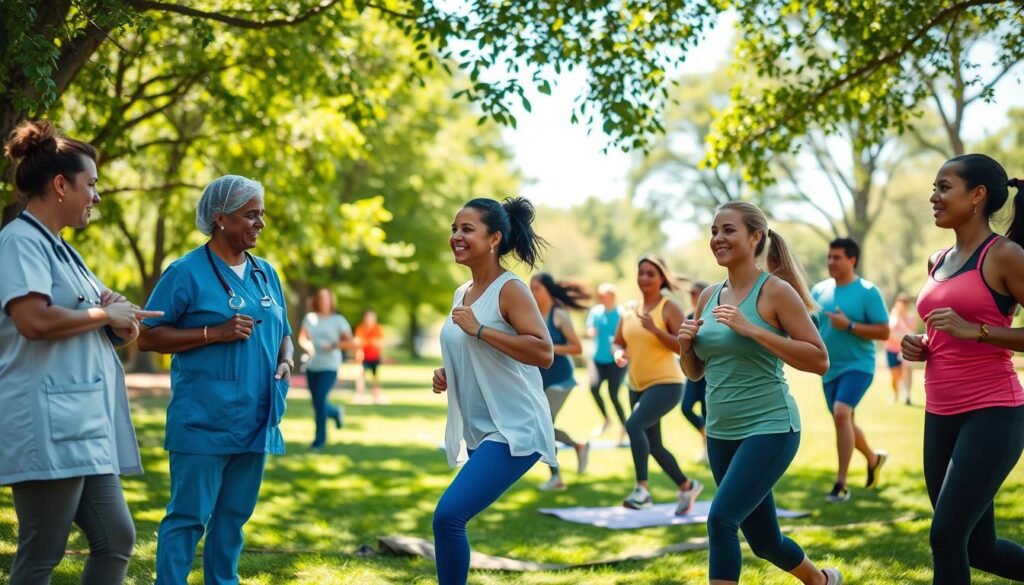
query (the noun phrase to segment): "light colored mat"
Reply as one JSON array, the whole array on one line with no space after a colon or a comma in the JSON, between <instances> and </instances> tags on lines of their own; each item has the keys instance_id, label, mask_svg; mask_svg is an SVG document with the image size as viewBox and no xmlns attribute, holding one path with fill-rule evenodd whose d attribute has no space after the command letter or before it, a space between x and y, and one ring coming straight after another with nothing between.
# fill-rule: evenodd
<instances>
[{"instance_id":1,"label":"light colored mat","mask_svg":"<svg viewBox=\"0 0 1024 585\"><path fill-rule=\"evenodd\" d=\"M659 504L643 510L632 510L621 506L605 507L543 508L538 512L555 516L566 521L612 529L631 529L658 526L696 524L706 522L711 505L711 501L696 501L689 513L683 516L674 515L676 503ZM806 512L800 512L778 509L778 518L801 518L810 515Z\"/></svg>"},{"instance_id":2,"label":"light colored mat","mask_svg":"<svg viewBox=\"0 0 1024 585\"><path fill-rule=\"evenodd\" d=\"M650 559L669 554L706 549L708 545L706 539L698 539L666 546L650 551L602 559L576 564L541 563L488 555L477 552L471 552L470 566L473 569L519 572L560 570ZM380 551L394 554L418 556L434 560L434 547L431 542L418 538L406 536L386 536L378 539Z\"/></svg>"}]
</instances>

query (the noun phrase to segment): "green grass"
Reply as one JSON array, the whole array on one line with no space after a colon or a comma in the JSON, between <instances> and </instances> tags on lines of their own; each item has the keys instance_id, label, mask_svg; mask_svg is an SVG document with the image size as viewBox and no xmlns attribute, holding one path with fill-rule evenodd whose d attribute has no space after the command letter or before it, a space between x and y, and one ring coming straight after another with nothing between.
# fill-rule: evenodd
<instances>
[{"instance_id":1,"label":"green grass","mask_svg":"<svg viewBox=\"0 0 1024 585\"><path fill-rule=\"evenodd\" d=\"M446 402L429 391L431 363L385 367L386 392L393 403L387 406L347 405L345 430L330 432L330 446L318 455L305 452L314 431L307 391L293 390L283 431L288 442L288 455L270 458L257 511L247 526L247 549L241 560L242 584L434 583L434 563L421 559L379 555L364 557L352 554L361 544L376 546L376 536L404 534L430 539L432 508L452 477L437 443L442 439ZM834 435L817 380L810 375L790 374L805 426L800 453L775 490L779 506L810 511L810 518L783 522L816 563L841 566L848 582L860 584L930 584L929 508L921 468L922 408L889 405L886 373L882 372L857 414L873 446L888 449L891 455L879 491L854 490L850 503L827 505L822 496L831 486L835 467ZM541 493L534 488L546 478L547 469L539 465L469 526L474 551L548 562L572 563L645 550L706 535L704 526L665 527L630 531L612 531L567 523L536 513L535 508L617 504L632 488L632 463L627 449L595 451L587 475L576 477L572 453L561 452L570 488L564 493ZM147 474L123 479L139 538L128 583L152 583L156 530L168 496L167 456L162 448L165 399L143 398L133 403ZM657 584L706 582L707 552L702 551L591 569L538 573L472 572L470 582L484 584ZM663 420L667 443L685 469L705 483L710 497L714 485L707 467L693 463L699 438L676 410ZM1001 536L1024 542L1024 465L1016 467L996 501ZM588 391L578 387L560 417L559 425L578 437L585 437L600 421ZM1 489L0 502L0 583L5 583L16 541L16 521L8 489ZM792 578L744 551L744 583L795 583ZM55 571L54 585L77 583L84 556L73 553ZM675 488L652 461L652 487L656 501L671 501ZM864 480L863 459L855 455L850 481L854 487ZM85 539L75 531L68 549L86 551ZM976 572L974 584L992 584L1004 582ZM202 584L200 561L189 583ZM920 374L914 396L921 401ZM335 392L335 398L347 399L350 392Z\"/></svg>"}]
</instances>

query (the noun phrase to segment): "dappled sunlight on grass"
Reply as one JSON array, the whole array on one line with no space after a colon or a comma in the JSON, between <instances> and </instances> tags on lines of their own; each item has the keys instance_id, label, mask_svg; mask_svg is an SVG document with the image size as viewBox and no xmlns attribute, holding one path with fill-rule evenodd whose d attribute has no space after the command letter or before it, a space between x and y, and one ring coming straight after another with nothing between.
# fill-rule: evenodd
<instances>
[{"instance_id":1,"label":"dappled sunlight on grass","mask_svg":"<svg viewBox=\"0 0 1024 585\"><path fill-rule=\"evenodd\" d=\"M246 530L247 550L239 567L243 584L435 584L433 561L386 555L354 556L360 545L376 546L377 536L403 534L431 540L433 507L453 476L438 445L443 438L446 398L429 392L431 363L415 366L388 365L384 372L387 405L350 405L351 391L334 391L331 401L344 404L345 428L338 430L329 423L327 447L317 453L307 450L314 431L308 390L292 388L283 427L288 454L269 458L259 504ZM931 513L921 472L922 408L888 404L887 374L882 372L856 415L872 446L890 451L879 490L863 490L864 459L856 453L849 474L854 497L844 505L827 504L823 499L835 478L834 430L815 376L790 373L803 421L802 443L797 459L774 490L779 506L810 512L809 518L782 521L783 527L820 566L840 565L849 583L926 585L931 581L928 536ZM473 520L468 528L474 551L541 562L576 563L643 551L707 535L703 524L619 531L568 523L536 512L541 507L618 506L634 485L629 449L594 449L587 475L575 474L576 457L569 449L558 452L568 491L543 493L535 488L549 477L547 467L539 464L490 508ZM130 570L130 585L152 583L157 526L164 513L169 490L167 455L162 446L166 398L144 397L132 402L146 474L122 479L138 532L138 542ZM472 572L471 584L651 585L707 582L707 551L698 551L655 559L584 569L538 573ZM716 489L707 465L694 462L700 438L676 410L663 419L664 439L686 473L704 482L708 500ZM1024 541L1024 468L1021 464L1012 474L995 503L1002 536ZM585 440L601 420L588 392L582 387L572 392L558 424L578 440ZM4 584L16 542L16 523L9 490L2 489L0 497L0 582ZM794 583L792 578L744 550L744 582L769 585ZM652 460L649 473L655 502L673 502L676 488ZM53 577L54 585L78 583L84 557L78 554L67 557ZM86 551L86 540L76 531L68 544L72 551ZM973 584L994 585L1001 581L975 572ZM189 583L202 584L200 556ZM918 379L914 398L924 395ZM603 440L617 438L615 426Z\"/></svg>"}]
</instances>

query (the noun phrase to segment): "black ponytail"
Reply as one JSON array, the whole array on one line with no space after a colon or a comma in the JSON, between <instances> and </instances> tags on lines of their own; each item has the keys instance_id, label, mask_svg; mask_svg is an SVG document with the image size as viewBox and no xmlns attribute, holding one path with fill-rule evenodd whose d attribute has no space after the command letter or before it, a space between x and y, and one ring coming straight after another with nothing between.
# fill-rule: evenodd
<instances>
[{"instance_id":1,"label":"black ponytail","mask_svg":"<svg viewBox=\"0 0 1024 585\"><path fill-rule=\"evenodd\" d=\"M1018 191L1014 199L1010 226L1005 236L1019 245L1024 246L1024 198L1021 194L1023 182L1019 179L1009 179L1004 167L990 157L982 154L966 154L951 159L945 164L956 163L954 171L964 182L968 190L983 184L986 188L986 198L983 209L984 217L989 218L998 211L1003 208L1009 197L1009 187L1015 187Z\"/></svg>"},{"instance_id":2,"label":"black ponytail","mask_svg":"<svg viewBox=\"0 0 1024 585\"><path fill-rule=\"evenodd\" d=\"M551 296L557 306L575 309L585 309L588 307L580 302L591 297L585 292L582 287L574 283L566 282L556 282L550 274L542 272L535 275L533 278L543 286Z\"/></svg>"},{"instance_id":3,"label":"black ponytail","mask_svg":"<svg viewBox=\"0 0 1024 585\"><path fill-rule=\"evenodd\" d=\"M497 252L499 258L509 253L533 269L540 262L542 250L548 243L534 232L532 225L535 215L535 207L524 197L509 197L502 203L486 198L476 198L466 203L464 207L477 209L480 213L482 222L489 227L489 235L499 231L502 236Z\"/></svg>"},{"instance_id":4,"label":"black ponytail","mask_svg":"<svg viewBox=\"0 0 1024 585\"><path fill-rule=\"evenodd\" d=\"M1017 192L1013 199L1013 213L1009 228L1006 233L1006 237L1018 244L1024 247L1024 180L1017 178L1007 180L1007 187L1017 188Z\"/></svg>"}]
</instances>

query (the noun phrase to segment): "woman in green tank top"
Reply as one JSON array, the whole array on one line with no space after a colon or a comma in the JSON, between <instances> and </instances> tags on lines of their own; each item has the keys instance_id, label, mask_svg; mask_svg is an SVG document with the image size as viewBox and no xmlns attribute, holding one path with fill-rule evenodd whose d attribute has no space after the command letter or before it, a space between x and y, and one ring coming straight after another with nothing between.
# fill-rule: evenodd
<instances>
[{"instance_id":1,"label":"woman in green tank top","mask_svg":"<svg viewBox=\"0 0 1024 585\"><path fill-rule=\"evenodd\" d=\"M837 568L818 570L795 542L780 533L772 490L795 456L800 438L800 417L783 374L783 362L801 370L822 374L829 368L827 351L809 315L812 304L800 267L779 235L769 230L763 211L749 203L731 202L720 207L712 226L711 249L719 265L728 268L728 279L718 286L708 287L700 297L694 318L683 322L678 335L683 370L691 381L706 377L708 459L718 488L707 520L710 551L709 578L712 584L738 583L742 564L738 533L741 528L754 554L789 572L808 585L839 585L843 579ZM767 274L758 267L757 260L766 250Z\"/></svg>"}]
</instances>

